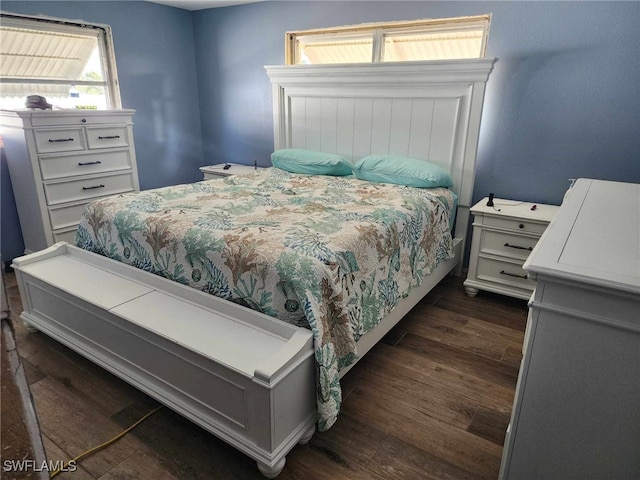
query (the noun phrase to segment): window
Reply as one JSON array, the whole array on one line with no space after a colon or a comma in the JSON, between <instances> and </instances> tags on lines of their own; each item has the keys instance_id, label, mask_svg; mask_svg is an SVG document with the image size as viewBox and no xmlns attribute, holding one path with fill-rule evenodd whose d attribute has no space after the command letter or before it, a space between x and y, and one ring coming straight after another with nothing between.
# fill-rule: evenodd
<instances>
[{"instance_id":1,"label":"window","mask_svg":"<svg viewBox=\"0 0 640 480\"><path fill-rule=\"evenodd\" d=\"M485 58L485 56L491 15L478 16L369 24L290 32L286 32L286 64L313 64L393 62L471 58Z\"/></svg>"},{"instance_id":2,"label":"window","mask_svg":"<svg viewBox=\"0 0 640 480\"><path fill-rule=\"evenodd\" d=\"M42 95L55 108L79 108L102 109L121 108L111 31L108 25L94 25L47 17L30 17L2 12L0 28L0 107L7 109L24 109L26 97L30 95Z\"/></svg>"}]
</instances>

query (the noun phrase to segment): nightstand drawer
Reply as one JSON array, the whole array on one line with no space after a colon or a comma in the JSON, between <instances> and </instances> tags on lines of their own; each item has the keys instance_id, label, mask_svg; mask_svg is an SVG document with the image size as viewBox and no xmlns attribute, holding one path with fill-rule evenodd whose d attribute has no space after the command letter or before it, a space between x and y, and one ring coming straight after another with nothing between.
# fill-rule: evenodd
<instances>
[{"instance_id":1,"label":"nightstand drawer","mask_svg":"<svg viewBox=\"0 0 640 480\"><path fill-rule=\"evenodd\" d=\"M65 152L83 150L86 148L84 138L84 134L82 126L77 128L42 130L35 130L34 132L36 147L39 153Z\"/></svg>"},{"instance_id":2,"label":"nightstand drawer","mask_svg":"<svg viewBox=\"0 0 640 480\"><path fill-rule=\"evenodd\" d=\"M533 233L542 235L548 224L527 221L519 219L504 217L498 217L490 215L486 215L482 223L487 226L492 226L500 228L523 232Z\"/></svg>"},{"instance_id":3,"label":"nightstand drawer","mask_svg":"<svg viewBox=\"0 0 640 480\"><path fill-rule=\"evenodd\" d=\"M254 166L235 164L217 164L213 165L200 167L200 171L202 172L204 180L218 179L235 175L241 175L254 173L263 168ZM225 169L225 165L229 165L229 168Z\"/></svg>"},{"instance_id":4,"label":"nightstand drawer","mask_svg":"<svg viewBox=\"0 0 640 480\"><path fill-rule=\"evenodd\" d=\"M515 264L481 256L478 259L476 278L480 280L488 281L527 289L533 291L535 286L535 282L529 279L527 272L523 270L521 264Z\"/></svg>"},{"instance_id":5,"label":"nightstand drawer","mask_svg":"<svg viewBox=\"0 0 640 480\"><path fill-rule=\"evenodd\" d=\"M232 174L228 174L220 172L203 172L203 179L206 180L217 179L224 178L232 176Z\"/></svg>"},{"instance_id":6,"label":"nightstand drawer","mask_svg":"<svg viewBox=\"0 0 640 480\"><path fill-rule=\"evenodd\" d=\"M503 255L509 257L518 259L523 261L526 260L538 241L539 237L512 234L500 231L496 231L487 229L483 229L480 249L481 253L487 253L495 255Z\"/></svg>"}]
</instances>

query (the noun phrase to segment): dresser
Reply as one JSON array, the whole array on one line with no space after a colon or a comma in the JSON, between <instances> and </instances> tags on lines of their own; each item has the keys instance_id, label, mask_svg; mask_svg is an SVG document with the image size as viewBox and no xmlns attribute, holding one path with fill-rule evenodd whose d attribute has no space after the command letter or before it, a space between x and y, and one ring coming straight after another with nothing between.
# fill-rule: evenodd
<instances>
[{"instance_id":1,"label":"dresser","mask_svg":"<svg viewBox=\"0 0 640 480\"><path fill-rule=\"evenodd\" d=\"M139 185L132 127L133 110L88 110L49 110L45 111L0 111L0 117L7 160L26 251L28 253L42 249L62 240L72 243L85 205L95 198L126 192L139 191Z\"/></svg>"},{"instance_id":2,"label":"dresser","mask_svg":"<svg viewBox=\"0 0 640 480\"><path fill-rule=\"evenodd\" d=\"M489 199L485 198L471 208L471 212L474 217L472 240L467 278L464 283L465 292L470 296L475 296L480 289L523 299L529 299L536 284L522 268L523 264L558 210L557 206L493 198L493 205L488 205Z\"/></svg>"},{"instance_id":3,"label":"dresser","mask_svg":"<svg viewBox=\"0 0 640 480\"><path fill-rule=\"evenodd\" d=\"M521 363L510 424L506 435L500 475L501 479L640 479L640 185L585 179L579 179L568 193L558 213L525 263L524 268L537 282L531 301Z\"/></svg>"},{"instance_id":4,"label":"dresser","mask_svg":"<svg viewBox=\"0 0 640 480\"><path fill-rule=\"evenodd\" d=\"M246 174L255 172L259 167L237 164L232 164L230 163L226 164L216 164L208 166L200 167L200 171L202 172L204 180L219 178L222 178L235 175ZM225 165L229 165L229 167L225 169Z\"/></svg>"}]
</instances>

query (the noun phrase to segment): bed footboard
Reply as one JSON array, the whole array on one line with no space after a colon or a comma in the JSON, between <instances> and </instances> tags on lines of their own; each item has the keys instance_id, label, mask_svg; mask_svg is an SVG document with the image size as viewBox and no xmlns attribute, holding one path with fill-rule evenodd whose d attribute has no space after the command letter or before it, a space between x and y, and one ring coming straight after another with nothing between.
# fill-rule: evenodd
<instances>
[{"instance_id":1,"label":"bed footboard","mask_svg":"<svg viewBox=\"0 0 640 480\"><path fill-rule=\"evenodd\" d=\"M269 478L277 476L284 466L286 454L299 442L308 441L314 433L316 418L313 343L311 332L136 269L79 249L62 242L42 251L15 260L14 265L24 308L21 318L26 324L39 330L76 351L164 404L256 460L260 471Z\"/></svg>"}]
</instances>

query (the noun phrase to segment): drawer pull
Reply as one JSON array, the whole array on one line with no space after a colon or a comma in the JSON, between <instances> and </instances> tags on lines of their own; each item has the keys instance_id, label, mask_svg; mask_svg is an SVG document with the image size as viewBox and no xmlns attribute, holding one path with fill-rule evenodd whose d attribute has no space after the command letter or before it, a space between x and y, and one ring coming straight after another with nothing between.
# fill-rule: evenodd
<instances>
[{"instance_id":1,"label":"drawer pull","mask_svg":"<svg viewBox=\"0 0 640 480\"><path fill-rule=\"evenodd\" d=\"M74 139L72 138L65 138L61 139L51 139L47 140L51 143L66 142L74 141Z\"/></svg>"},{"instance_id":2,"label":"drawer pull","mask_svg":"<svg viewBox=\"0 0 640 480\"><path fill-rule=\"evenodd\" d=\"M98 185L89 187L82 187L82 190L90 190L94 189L103 188L106 186L102 184Z\"/></svg>"},{"instance_id":3,"label":"drawer pull","mask_svg":"<svg viewBox=\"0 0 640 480\"><path fill-rule=\"evenodd\" d=\"M532 251L533 247L524 247L516 245L512 245L508 243L505 243L504 246L507 247L516 249Z\"/></svg>"},{"instance_id":4,"label":"drawer pull","mask_svg":"<svg viewBox=\"0 0 640 480\"><path fill-rule=\"evenodd\" d=\"M118 135L115 135L111 136L98 136L99 141L100 140L113 139L118 139L121 137Z\"/></svg>"},{"instance_id":5,"label":"drawer pull","mask_svg":"<svg viewBox=\"0 0 640 480\"><path fill-rule=\"evenodd\" d=\"M520 222L519 227L520 229L524 229L525 227L525 225L521 223Z\"/></svg>"},{"instance_id":6,"label":"drawer pull","mask_svg":"<svg viewBox=\"0 0 640 480\"><path fill-rule=\"evenodd\" d=\"M90 162L79 162L78 165L80 166L93 165L97 164L101 164L101 161L94 161Z\"/></svg>"},{"instance_id":7,"label":"drawer pull","mask_svg":"<svg viewBox=\"0 0 640 480\"><path fill-rule=\"evenodd\" d=\"M503 269L502 271L501 269L500 274L524 279L528 279L528 276L526 275L521 275L505 272Z\"/></svg>"}]
</instances>

